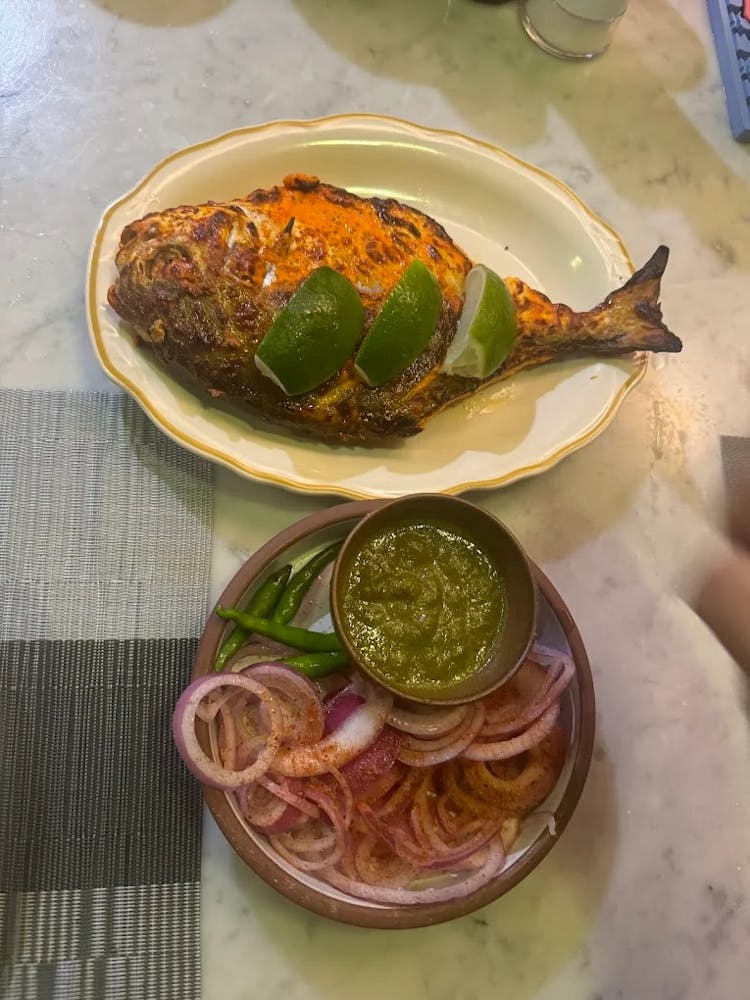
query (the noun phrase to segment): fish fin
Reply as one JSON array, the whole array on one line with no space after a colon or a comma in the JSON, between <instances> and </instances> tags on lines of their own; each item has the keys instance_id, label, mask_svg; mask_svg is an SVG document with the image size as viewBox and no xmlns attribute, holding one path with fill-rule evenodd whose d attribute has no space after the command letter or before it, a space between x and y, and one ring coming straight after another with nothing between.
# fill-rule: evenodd
<instances>
[{"instance_id":1,"label":"fish fin","mask_svg":"<svg viewBox=\"0 0 750 1000\"><path fill-rule=\"evenodd\" d=\"M609 294L602 304L586 315L592 322L592 341L598 341L598 353L622 354L631 351L680 352L682 348L682 341L664 325L659 299L661 279L669 257L669 248L661 245L644 265L632 275L622 287Z\"/></svg>"}]
</instances>

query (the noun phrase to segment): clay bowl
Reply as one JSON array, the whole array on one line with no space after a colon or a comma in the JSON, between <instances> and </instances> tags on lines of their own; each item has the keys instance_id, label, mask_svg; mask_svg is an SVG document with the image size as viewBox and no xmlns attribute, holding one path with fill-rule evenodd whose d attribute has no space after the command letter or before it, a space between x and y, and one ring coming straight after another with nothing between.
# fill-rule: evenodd
<instances>
[{"instance_id":1,"label":"clay bowl","mask_svg":"<svg viewBox=\"0 0 750 1000\"><path fill-rule=\"evenodd\" d=\"M509 854L504 868L492 881L465 898L433 904L403 905L376 904L342 893L318 879L295 870L274 852L267 840L243 821L230 794L203 786L205 801L230 845L254 873L287 898L317 914L344 923L374 928L399 929L433 925L469 914L502 896L528 875L554 846L577 806L589 769L594 741L595 705L591 672L581 636L561 596L538 567L531 563L538 599L536 630L540 641L571 653L577 671L561 702L561 720L569 740L566 761L556 786L537 812L526 818L521 835ZM219 599L224 606L240 605L270 572L288 562L304 559L307 554L337 539L344 539L364 517L382 506L383 500L344 503L315 513L286 528L263 545L238 571ZM200 641L192 673L195 678L211 672L215 655L228 629L225 622L211 613ZM320 581L318 607L314 602L306 609L310 624L325 617L331 628L328 598L331 567L326 579ZM198 736L206 753L216 752L208 726L198 721Z\"/></svg>"}]
</instances>

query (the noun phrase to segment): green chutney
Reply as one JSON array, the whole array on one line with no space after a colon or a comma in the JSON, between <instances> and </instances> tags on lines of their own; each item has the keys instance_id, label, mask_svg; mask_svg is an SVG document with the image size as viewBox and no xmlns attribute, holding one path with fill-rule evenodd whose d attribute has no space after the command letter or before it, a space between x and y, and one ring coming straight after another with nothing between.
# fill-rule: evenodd
<instances>
[{"instance_id":1,"label":"green chutney","mask_svg":"<svg viewBox=\"0 0 750 1000\"><path fill-rule=\"evenodd\" d=\"M361 659L377 677L406 693L442 689L464 680L484 666L505 624L505 583L493 560L473 541L435 521L396 524L369 539L351 561L341 605L342 623Z\"/></svg>"}]
</instances>

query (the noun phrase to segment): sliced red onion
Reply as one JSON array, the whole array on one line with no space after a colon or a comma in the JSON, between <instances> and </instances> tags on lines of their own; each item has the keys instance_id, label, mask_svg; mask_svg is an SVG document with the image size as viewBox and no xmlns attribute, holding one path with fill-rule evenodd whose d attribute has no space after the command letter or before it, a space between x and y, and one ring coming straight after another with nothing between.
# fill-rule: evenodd
<instances>
[{"instance_id":1,"label":"sliced red onion","mask_svg":"<svg viewBox=\"0 0 750 1000\"><path fill-rule=\"evenodd\" d=\"M485 697L483 703L485 707L487 723L503 723L514 720L526 707L542 697L553 682L559 671L559 665L549 670L528 656L511 679Z\"/></svg>"},{"instance_id":2,"label":"sliced red onion","mask_svg":"<svg viewBox=\"0 0 750 1000\"><path fill-rule=\"evenodd\" d=\"M391 817L387 820L376 814L374 810L366 805L360 805L359 810L363 819L372 832L382 839L394 852L408 862L420 867L423 861L423 854L414 842L411 828L403 816Z\"/></svg>"},{"instance_id":3,"label":"sliced red onion","mask_svg":"<svg viewBox=\"0 0 750 1000\"><path fill-rule=\"evenodd\" d=\"M281 749L274 760L274 769L284 775L295 777L306 777L325 773L334 768L339 769L354 759L373 743L382 730L391 704L390 696L380 695L364 703L351 714L338 729L315 744Z\"/></svg>"},{"instance_id":4,"label":"sliced red onion","mask_svg":"<svg viewBox=\"0 0 750 1000\"><path fill-rule=\"evenodd\" d=\"M454 881L444 886L421 889L395 888L381 885L375 886L348 878L332 868L324 869L321 874L329 883L343 892L356 897L394 905L405 905L438 903L469 896L492 880L502 869L505 862L505 853L501 837L496 837L487 851L486 859L482 867L464 879Z\"/></svg>"},{"instance_id":5,"label":"sliced red onion","mask_svg":"<svg viewBox=\"0 0 750 1000\"><path fill-rule=\"evenodd\" d=\"M349 682L335 677L339 689L322 701L322 688L275 659L274 643L248 643L232 661L232 672L199 679L179 701L172 724L180 753L200 780L224 789L236 789L243 816L289 864L301 871L317 873L333 885L360 898L399 905L438 902L471 894L502 870L506 850L520 826L514 804L500 809L500 793L511 796L537 781L535 765L558 718L559 698L576 670L571 658L557 651L534 647L529 660L539 660L526 680L503 696L456 708L416 709L394 707L390 696L356 673ZM223 767L202 754L192 756L196 715L218 722ZM456 876L450 884L411 889L414 879L427 874ZM516 780L513 763L497 763L495 775L482 761L504 761L522 754L525 768ZM509 830L508 814L516 826Z\"/></svg>"},{"instance_id":6,"label":"sliced red onion","mask_svg":"<svg viewBox=\"0 0 750 1000\"><path fill-rule=\"evenodd\" d=\"M465 749L461 755L464 759L479 761L507 759L522 753L535 746L551 732L557 720L559 712L559 703L555 703L533 724L519 736L506 740L494 742L474 742Z\"/></svg>"},{"instance_id":7,"label":"sliced red onion","mask_svg":"<svg viewBox=\"0 0 750 1000\"><path fill-rule=\"evenodd\" d=\"M548 679L531 702L509 717L493 717L489 714L479 738L485 740L513 736L527 728L549 709L551 705L559 699L571 680L575 672L575 665L572 659L561 654L559 658L547 668Z\"/></svg>"},{"instance_id":8,"label":"sliced red onion","mask_svg":"<svg viewBox=\"0 0 750 1000\"><path fill-rule=\"evenodd\" d=\"M378 848L383 846L381 840L370 832L361 837L354 851L353 862L353 875L349 876L370 885L381 885L393 888L402 888L414 880L417 873L416 868L393 853L387 858L375 858Z\"/></svg>"},{"instance_id":9,"label":"sliced red onion","mask_svg":"<svg viewBox=\"0 0 750 1000\"><path fill-rule=\"evenodd\" d=\"M294 782L287 778L274 779L267 774L258 778L258 783L274 795L295 808L299 812L313 818L318 817L319 811L315 805L311 803L295 790L303 791L304 787L301 782Z\"/></svg>"},{"instance_id":10,"label":"sliced red onion","mask_svg":"<svg viewBox=\"0 0 750 1000\"><path fill-rule=\"evenodd\" d=\"M324 713L322 704L315 685L306 677L287 665L276 663L263 662L250 664L246 667L238 667L244 674L264 684L273 691L277 691L282 695L281 706L284 718L283 742L290 745L315 743L322 737L324 729Z\"/></svg>"},{"instance_id":11,"label":"sliced red onion","mask_svg":"<svg viewBox=\"0 0 750 1000\"><path fill-rule=\"evenodd\" d=\"M462 864L490 842L497 834L502 824L502 818L498 816L491 820L487 819L482 827L476 830L471 838L452 848L448 844L440 853L436 852L434 859L425 866L432 869L450 869Z\"/></svg>"},{"instance_id":12,"label":"sliced red onion","mask_svg":"<svg viewBox=\"0 0 750 1000\"><path fill-rule=\"evenodd\" d=\"M378 800L382 799L392 791L395 787L403 778L405 770L404 766L396 762L392 767L363 791L354 794L363 801L377 804ZM348 765L342 769L342 773L345 773ZM356 761L351 764L356 765Z\"/></svg>"},{"instance_id":13,"label":"sliced red onion","mask_svg":"<svg viewBox=\"0 0 750 1000\"><path fill-rule=\"evenodd\" d=\"M232 672L245 669L254 663L278 661L285 657L298 654L296 650L270 639L264 639L260 641L250 641L240 648L228 661L225 670Z\"/></svg>"},{"instance_id":14,"label":"sliced red onion","mask_svg":"<svg viewBox=\"0 0 750 1000\"><path fill-rule=\"evenodd\" d=\"M272 824L264 828L256 827L260 831L268 836L275 835L282 835L295 828L302 821L306 822L308 818L291 805L286 805L280 817Z\"/></svg>"},{"instance_id":15,"label":"sliced red onion","mask_svg":"<svg viewBox=\"0 0 750 1000\"><path fill-rule=\"evenodd\" d=\"M575 664L572 658L567 656L562 656L559 661L560 669L556 670L556 674L554 682L545 698L547 708L553 701L559 699L561 695L572 679L575 673ZM535 710L538 708L539 700L535 704Z\"/></svg>"},{"instance_id":16,"label":"sliced red onion","mask_svg":"<svg viewBox=\"0 0 750 1000\"><path fill-rule=\"evenodd\" d=\"M470 706L466 705L448 708L435 708L418 712L409 710L401 706L394 705L388 716L388 722L393 728L406 733L425 738L432 738L441 736L457 728L466 718L469 712Z\"/></svg>"},{"instance_id":17,"label":"sliced red onion","mask_svg":"<svg viewBox=\"0 0 750 1000\"><path fill-rule=\"evenodd\" d=\"M319 833L311 833L307 828L312 824L306 824L306 828L280 838L281 843L296 854L304 854L316 852L333 847L337 842L336 832L331 828L326 829Z\"/></svg>"},{"instance_id":18,"label":"sliced red onion","mask_svg":"<svg viewBox=\"0 0 750 1000\"><path fill-rule=\"evenodd\" d=\"M327 735L339 728L359 706L363 704L365 700L362 696L353 692L350 688L346 688L333 695L324 705L325 719L323 734Z\"/></svg>"},{"instance_id":19,"label":"sliced red onion","mask_svg":"<svg viewBox=\"0 0 750 1000\"><path fill-rule=\"evenodd\" d=\"M482 761L463 761L463 776L474 793L481 799L494 804L495 808L507 815L520 817L537 808L547 797L556 783L566 750L564 735L557 725L552 733L523 754L506 760Z\"/></svg>"},{"instance_id":20,"label":"sliced red onion","mask_svg":"<svg viewBox=\"0 0 750 1000\"><path fill-rule=\"evenodd\" d=\"M401 747L398 759L409 766L420 768L432 766L455 758L462 754L475 740L484 723L484 709L481 702L475 702L471 706L473 714L470 718L468 725L462 728L462 732L451 743L438 749L422 751Z\"/></svg>"},{"instance_id":21,"label":"sliced red onion","mask_svg":"<svg viewBox=\"0 0 750 1000\"><path fill-rule=\"evenodd\" d=\"M274 849L283 857L301 871L315 871L337 863L341 858L346 847L347 833L342 814L332 797L319 788L308 788L307 794L329 818L336 836L332 851L327 855L315 858L301 857L300 854L320 853L318 848L308 849L289 846L293 836L271 836L269 840Z\"/></svg>"},{"instance_id":22,"label":"sliced red onion","mask_svg":"<svg viewBox=\"0 0 750 1000\"><path fill-rule=\"evenodd\" d=\"M266 743L266 737L258 735L245 739L238 739L234 764L234 769L239 770L246 768L257 759L259 753L264 747Z\"/></svg>"},{"instance_id":23,"label":"sliced red onion","mask_svg":"<svg viewBox=\"0 0 750 1000\"><path fill-rule=\"evenodd\" d=\"M441 750L457 742L468 731L472 728L475 721L476 706L468 704L461 720L457 726L448 732L436 738L419 738L407 735L402 738L402 748L426 753ZM484 718L484 706L480 707Z\"/></svg>"},{"instance_id":24,"label":"sliced red onion","mask_svg":"<svg viewBox=\"0 0 750 1000\"><path fill-rule=\"evenodd\" d=\"M394 816L410 807L415 795L423 780L423 776L420 770L415 768L406 768L406 772L402 781L388 797L385 801L371 803L373 809L379 817Z\"/></svg>"},{"instance_id":25,"label":"sliced red onion","mask_svg":"<svg viewBox=\"0 0 750 1000\"><path fill-rule=\"evenodd\" d=\"M301 822L319 817L318 807L292 790L292 785L302 785L285 778L273 780L267 774L262 776L253 785L244 787L236 793L243 815L254 828L266 834L282 834L294 828ZM262 800L262 790L270 797L264 804Z\"/></svg>"},{"instance_id":26,"label":"sliced red onion","mask_svg":"<svg viewBox=\"0 0 750 1000\"><path fill-rule=\"evenodd\" d=\"M231 690L219 695L206 697L205 702L201 702L196 711L196 716L206 723L212 722L218 713L222 705L237 693Z\"/></svg>"},{"instance_id":27,"label":"sliced red onion","mask_svg":"<svg viewBox=\"0 0 750 1000\"><path fill-rule=\"evenodd\" d=\"M428 841L427 833L422 830L423 817L417 816L416 824L411 821L407 823L403 817L385 820L376 816L372 810L366 807L360 807L362 816L370 828L401 858L418 869L444 868L462 860L489 840L500 825L501 817L494 817L491 826L488 818L480 827L484 835L468 843L460 843L454 846L445 844L438 849ZM431 817L427 816L426 821L431 823ZM415 825L418 832L415 837Z\"/></svg>"},{"instance_id":28,"label":"sliced red onion","mask_svg":"<svg viewBox=\"0 0 750 1000\"><path fill-rule=\"evenodd\" d=\"M450 830L441 821L439 807L445 796L436 797L432 781L427 779L417 792L410 814L411 825L417 840L429 850L442 854L454 852L456 846L463 847L466 843L468 838L488 826L486 819L482 820L471 812L462 824L453 823ZM444 833L455 839L461 836L461 843L452 845L440 834ZM486 839L493 834L491 830Z\"/></svg>"},{"instance_id":29,"label":"sliced red onion","mask_svg":"<svg viewBox=\"0 0 750 1000\"><path fill-rule=\"evenodd\" d=\"M505 818L501 827L501 834L506 853L508 853L521 832L521 819L517 816L511 816ZM554 814L551 814L550 822L548 822L548 828L555 825L555 819ZM556 829L549 829L552 836L556 836Z\"/></svg>"},{"instance_id":30,"label":"sliced red onion","mask_svg":"<svg viewBox=\"0 0 750 1000\"><path fill-rule=\"evenodd\" d=\"M324 776L329 782L332 778L342 795L344 806L343 820L346 827L350 826L352 819L354 806L352 790L347 780L339 770L332 768L328 774Z\"/></svg>"},{"instance_id":31,"label":"sliced red onion","mask_svg":"<svg viewBox=\"0 0 750 1000\"><path fill-rule=\"evenodd\" d=\"M462 828L460 841L450 844L440 835L439 826L433 813L435 800L431 777L427 776L415 797L410 816L411 825L416 841L416 857L420 858L421 866L429 868L443 868L450 867L463 861L489 842L498 831L502 822L502 815L498 814L481 819L473 818Z\"/></svg>"},{"instance_id":32,"label":"sliced red onion","mask_svg":"<svg viewBox=\"0 0 750 1000\"><path fill-rule=\"evenodd\" d=\"M560 661L570 659L570 654L537 641L533 645L529 654L530 658L536 660L545 666L551 666Z\"/></svg>"},{"instance_id":33,"label":"sliced red onion","mask_svg":"<svg viewBox=\"0 0 750 1000\"><path fill-rule=\"evenodd\" d=\"M214 787L230 790L238 788L253 781L267 770L278 752L283 721L282 714L275 696L263 685L243 675L221 673L204 676L194 681L183 691L176 705L172 720L172 729L176 746L186 765L199 780ZM270 729L265 746L251 765L243 770L233 771L211 760L204 752L199 744L195 730L197 708L208 694L223 686L236 687L257 698L267 711L270 725Z\"/></svg>"},{"instance_id":34,"label":"sliced red onion","mask_svg":"<svg viewBox=\"0 0 750 1000\"><path fill-rule=\"evenodd\" d=\"M252 826L266 833L278 832L276 828L280 820L284 819L291 808L286 802L278 798L257 783L253 783L238 790L236 795L239 806L243 816ZM299 811L292 810L298 817Z\"/></svg>"},{"instance_id":35,"label":"sliced red onion","mask_svg":"<svg viewBox=\"0 0 750 1000\"><path fill-rule=\"evenodd\" d=\"M451 808L452 799L450 795L446 794L439 797L436 802L436 811L439 822L445 831L451 836L458 836L461 831L460 814ZM453 803L454 806L458 803Z\"/></svg>"},{"instance_id":36,"label":"sliced red onion","mask_svg":"<svg viewBox=\"0 0 750 1000\"><path fill-rule=\"evenodd\" d=\"M231 709L228 701L223 701L219 709L219 717L221 721L219 748L223 767L236 773L237 767L236 757L237 753L237 730L234 713Z\"/></svg>"},{"instance_id":37,"label":"sliced red onion","mask_svg":"<svg viewBox=\"0 0 750 1000\"><path fill-rule=\"evenodd\" d=\"M373 744L352 761L344 766L341 771L355 799L360 796L391 770L397 758L401 741L399 734L389 726L385 726Z\"/></svg>"},{"instance_id":38,"label":"sliced red onion","mask_svg":"<svg viewBox=\"0 0 750 1000\"><path fill-rule=\"evenodd\" d=\"M462 811L474 816L493 814L497 811L497 805L487 798L478 797L473 790L464 789L459 782L457 774L464 775L465 767L460 760L444 771L444 781L447 789L446 798ZM444 825L449 829L448 823L444 821ZM440 810L440 802L437 809Z\"/></svg>"},{"instance_id":39,"label":"sliced red onion","mask_svg":"<svg viewBox=\"0 0 750 1000\"><path fill-rule=\"evenodd\" d=\"M237 665L238 672L243 672L261 682L274 687L289 695L306 695L311 692L318 698L318 693L313 682L294 668L284 663L273 661L256 661L244 664L241 659Z\"/></svg>"},{"instance_id":40,"label":"sliced red onion","mask_svg":"<svg viewBox=\"0 0 750 1000\"><path fill-rule=\"evenodd\" d=\"M353 693L360 695L366 701L377 700L384 697L385 693L381 687L374 684L361 672L355 671L351 676L349 686ZM392 697L389 706L389 712L393 702Z\"/></svg>"}]
</instances>

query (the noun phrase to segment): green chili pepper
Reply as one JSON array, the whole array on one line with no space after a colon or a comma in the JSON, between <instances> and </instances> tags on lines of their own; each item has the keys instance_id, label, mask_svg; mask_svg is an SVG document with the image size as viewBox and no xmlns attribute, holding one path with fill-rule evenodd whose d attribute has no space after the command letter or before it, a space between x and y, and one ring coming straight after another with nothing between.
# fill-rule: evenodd
<instances>
[{"instance_id":1,"label":"green chili pepper","mask_svg":"<svg viewBox=\"0 0 750 1000\"><path fill-rule=\"evenodd\" d=\"M282 662L293 667L310 678L315 679L323 677L346 668L349 663L348 655L342 651L311 653L285 658Z\"/></svg>"},{"instance_id":2,"label":"green chili pepper","mask_svg":"<svg viewBox=\"0 0 750 1000\"><path fill-rule=\"evenodd\" d=\"M291 572L291 564L287 564L264 581L252 597L247 607L247 613L265 618L272 613L289 579ZM251 633L237 624L221 647L215 659L214 668L216 672L222 671L228 661L242 646Z\"/></svg>"},{"instance_id":3,"label":"green chili pepper","mask_svg":"<svg viewBox=\"0 0 750 1000\"><path fill-rule=\"evenodd\" d=\"M266 580L254 594L247 606L246 613L265 618L272 614L288 582L292 569L291 564L287 564Z\"/></svg>"},{"instance_id":4,"label":"green chili pepper","mask_svg":"<svg viewBox=\"0 0 750 1000\"><path fill-rule=\"evenodd\" d=\"M289 623L293 619L299 608L304 597L314 580L325 566L332 561L340 547L341 542L336 542L315 555L296 572L285 588L279 600L272 617L273 621L284 624Z\"/></svg>"},{"instance_id":5,"label":"green chili pepper","mask_svg":"<svg viewBox=\"0 0 750 1000\"><path fill-rule=\"evenodd\" d=\"M215 612L221 618L235 622L250 632L255 632L296 649L313 652L328 652L341 651L342 647L335 633L321 633L279 623L234 609L229 609L217 604Z\"/></svg>"}]
</instances>

